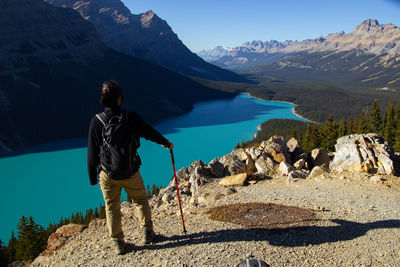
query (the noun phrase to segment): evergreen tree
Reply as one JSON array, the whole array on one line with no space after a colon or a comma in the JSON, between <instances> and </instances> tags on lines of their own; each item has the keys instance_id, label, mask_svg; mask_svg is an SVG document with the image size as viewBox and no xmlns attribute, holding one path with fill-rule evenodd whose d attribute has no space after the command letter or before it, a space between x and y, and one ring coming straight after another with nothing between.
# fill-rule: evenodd
<instances>
[{"instance_id":1,"label":"evergreen tree","mask_svg":"<svg viewBox=\"0 0 400 267\"><path fill-rule=\"evenodd\" d=\"M319 129L317 125L315 124L313 124L313 127L311 133L311 149L310 151L321 146L322 141L321 137L322 137Z\"/></svg>"},{"instance_id":2,"label":"evergreen tree","mask_svg":"<svg viewBox=\"0 0 400 267\"><path fill-rule=\"evenodd\" d=\"M353 134L356 132L353 132L354 128L353 122L353 118L352 120L351 118L348 124L348 128L347 130L348 134Z\"/></svg>"},{"instance_id":3,"label":"evergreen tree","mask_svg":"<svg viewBox=\"0 0 400 267\"><path fill-rule=\"evenodd\" d=\"M302 142L302 146L305 151L310 151L312 150L311 146L312 130L312 125L308 123L306 131L303 138L301 142Z\"/></svg>"},{"instance_id":4,"label":"evergreen tree","mask_svg":"<svg viewBox=\"0 0 400 267\"><path fill-rule=\"evenodd\" d=\"M245 144L244 139L242 139L240 147L243 148L245 148Z\"/></svg>"},{"instance_id":5,"label":"evergreen tree","mask_svg":"<svg viewBox=\"0 0 400 267\"><path fill-rule=\"evenodd\" d=\"M369 117L369 128L370 132L377 133L379 134L381 131L382 127L382 123L381 112L376 100L374 100Z\"/></svg>"},{"instance_id":6,"label":"evergreen tree","mask_svg":"<svg viewBox=\"0 0 400 267\"><path fill-rule=\"evenodd\" d=\"M0 241L0 266L7 266L8 262L7 248L1 240Z\"/></svg>"},{"instance_id":7,"label":"evergreen tree","mask_svg":"<svg viewBox=\"0 0 400 267\"><path fill-rule=\"evenodd\" d=\"M367 116L366 111L367 110L363 109L359 122L358 129L358 133L368 133L369 129L368 120Z\"/></svg>"},{"instance_id":8,"label":"evergreen tree","mask_svg":"<svg viewBox=\"0 0 400 267\"><path fill-rule=\"evenodd\" d=\"M395 133L394 143L393 147L396 152L400 152L400 120L397 124L396 130Z\"/></svg>"},{"instance_id":9,"label":"evergreen tree","mask_svg":"<svg viewBox=\"0 0 400 267\"><path fill-rule=\"evenodd\" d=\"M146 196L150 198L151 196L150 186L148 184L146 187Z\"/></svg>"},{"instance_id":10,"label":"evergreen tree","mask_svg":"<svg viewBox=\"0 0 400 267\"><path fill-rule=\"evenodd\" d=\"M326 150L331 151L333 151L335 146L338 134L338 131L337 126L334 120L332 115L328 115L328 118L321 132L322 138L321 143L321 147Z\"/></svg>"},{"instance_id":11,"label":"evergreen tree","mask_svg":"<svg viewBox=\"0 0 400 267\"><path fill-rule=\"evenodd\" d=\"M345 120L341 120L339 124L338 132L338 136L337 136L338 138L344 136L346 136L348 133L348 129L347 122Z\"/></svg>"},{"instance_id":12,"label":"evergreen tree","mask_svg":"<svg viewBox=\"0 0 400 267\"><path fill-rule=\"evenodd\" d=\"M101 219L105 219L106 217L105 206L103 206L100 202L99 211L99 218Z\"/></svg>"},{"instance_id":13,"label":"evergreen tree","mask_svg":"<svg viewBox=\"0 0 400 267\"><path fill-rule=\"evenodd\" d=\"M395 114L394 118L395 116L396 125L396 127L399 122L400 124L400 99L395 110Z\"/></svg>"},{"instance_id":14,"label":"evergreen tree","mask_svg":"<svg viewBox=\"0 0 400 267\"><path fill-rule=\"evenodd\" d=\"M95 208L94 217L95 218L99 218L99 215L98 208Z\"/></svg>"},{"instance_id":15,"label":"evergreen tree","mask_svg":"<svg viewBox=\"0 0 400 267\"><path fill-rule=\"evenodd\" d=\"M396 128L395 127L395 123L394 119L395 113L394 107L391 101L389 104L389 105L385 120L384 125L384 130L383 128L384 136L385 140L390 144L393 145L395 136L394 136Z\"/></svg>"},{"instance_id":16,"label":"evergreen tree","mask_svg":"<svg viewBox=\"0 0 400 267\"><path fill-rule=\"evenodd\" d=\"M354 117L353 125L352 134L354 134L359 133L359 129L357 116L355 119Z\"/></svg>"},{"instance_id":17,"label":"evergreen tree","mask_svg":"<svg viewBox=\"0 0 400 267\"><path fill-rule=\"evenodd\" d=\"M45 246L42 236L39 230L39 226L33 220L32 216L28 219L25 217L23 215L19 222L17 227L18 231L18 241L16 247L16 254L15 256L17 260L25 261L29 262L33 260L44 250Z\"/></svg>"},{"instance_id":18,"label":"evergreen tree","mask_svg":"<svg viewBox=\"0 0 400 267\"><path fill-rule=\"evenodd\" d=\"M14 230L13 232L12 230L10 239L8 243L7 250L8 262L12 262L16 260L16 253L17 243L18 241L16 237L15 238Z\"/></svg>"}]
</instances>

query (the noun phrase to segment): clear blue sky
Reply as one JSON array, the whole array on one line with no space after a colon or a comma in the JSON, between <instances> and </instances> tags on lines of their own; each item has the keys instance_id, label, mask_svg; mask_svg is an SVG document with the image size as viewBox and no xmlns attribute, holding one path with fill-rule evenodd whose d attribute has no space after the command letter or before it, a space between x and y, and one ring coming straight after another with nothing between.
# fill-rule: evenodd
<instances>
[{"instance_id":1,"label":"clear blue sky","mask_svg":"<svg viewBox=\"0 0 400 267\"><path fill-rule=\"evenodd\" d=\"M210 49L220 45L231 47L238 46L247 41L258 40L275 40L279 41L313 39L330 33L344 31L348 34L359 24L366 19L371 18L378 19L381 25L391 23L400 26L400 0L286 0L282 1L272 0L256 0L250 1L240 0L122 0L134 15L151 9L160 17L168 22L173 30L189 49L195 52L205 49Z\"/></svg>"}]
</instances>

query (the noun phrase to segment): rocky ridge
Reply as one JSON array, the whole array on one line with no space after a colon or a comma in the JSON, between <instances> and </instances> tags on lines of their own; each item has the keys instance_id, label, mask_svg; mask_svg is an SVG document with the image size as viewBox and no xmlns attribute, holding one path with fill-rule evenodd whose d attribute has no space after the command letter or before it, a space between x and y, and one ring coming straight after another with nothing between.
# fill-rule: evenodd
<instances>
[{"instance_id":1,"label":"rocky ridge","mask_svg":"<svg viewBox=\"0 0 400 267\"><path fill-rule=\"evenodd\" d=\"M246 56L249 54L274 54L281 53L286 54L305 51L309 53L331 51L337 53L347 51L356 50L360 53L371 54L378 56L385 55L386 59L399 57L400 49L400 29L393 24L380 25L378 21L374 19L369 19L356 26L354 30L348 34L344 32L334 33L316 38L302 41L291 41L279 42L274 40L268 41L257 41L247 42L238 47L225 49L223 50L221 46L209 51L204 51L200 54L205 58L210 58L217 60L216 56L210 56L217 54L221 57L227 55L233 58L238 58L238 64L243 56L242 62L246 62Z\"/></svg>"},{"instance_id":2,"label":"rocky ridge","mask_svg":"<svg viewBox=\"0 0 400 267\"><path fill-rule=\"evenodd\" d=\"M385 168L359 169L338 164L342 160L336 159L335 165L331 159L344 151L343 145L334 155L318 150L305 154L294 138L287 141L280 137L274 137L257 147L235 150L229 154L213 160L207 165L198 160L187 167L178 171L179 187L182 193L183 209L189 235L185 237L181 233L180 215L172 180L169 186L161 191L160 195L151 199L155 229L159 235L158 242L149 246L141 246L137 241L141 236L135 228L138 222L129 203L122 204L123 223L127 241L131 244L128 253L120 257L113 255L104 221L94 220L86 230L76 226L69 226L66 231L76 229L76 234L68 235L60 249L47 251L35 260L33 266L68 266L87 265L110 266L121 265L138 266L143 265L166 266L235 266L241 259L248 258L262 259L273 266L370 265L400 265L397 248L400 235L400 210L398 205L400 188L400 181ZM208 208L227 204L252 202L273 203L306 208L316 213L318 221L311 226L303 228L292 227L287 230L246 229L232 223L213 221L208 218ZM394 167L400 159L388 147L383 151L385 143L374 134L347 136L348 158L356 166L360 166L359 161L366 162L373 152L379 163L392 161ZM231 179L225 175L245 176L244 186L225 187L221 186L222 181ZM354 147L361 151L367 149L367 158L360 158ZM59 231L57 237L64 235ZM342 166L340 172L336 166Z\"/></svg>"},{"instance_id":3,"label":"rocky ridge","mask_svg":"<svg viewBox=\"0 0 400 267\"><path fill-rule=\"evenodd\" d=\"M119 0L106 1L104 0L89 1L67 0L44 0L57 7L63 7L75 10L86 20L94 25L103 41L110 47L122 53L138 57L156 64L164 66L184 74L214 80L241 81L246 81L242 77L234 73L220 68L206 62L188 49L173 31L166 21L159 17L151 10L141 14L135 15Z\"/></svg>"}]
</instances>

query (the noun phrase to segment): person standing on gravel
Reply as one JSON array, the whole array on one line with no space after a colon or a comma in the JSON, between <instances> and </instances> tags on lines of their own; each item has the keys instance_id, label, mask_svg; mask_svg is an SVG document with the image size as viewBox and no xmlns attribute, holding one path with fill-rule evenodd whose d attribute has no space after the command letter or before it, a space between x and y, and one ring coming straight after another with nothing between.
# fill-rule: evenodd
<instances>
[{"instance_id":1,"label":"person standing on gravel","mask_svg":"<svg viewBox=\"0 0 400 267\"><path fill-rule=\"evenodd\" d=\"M116 254L120 255L124 253L125 247L124 236L121 225L120 199L122 187L127 193L128 197L136 207L139 220L143 228L143 237L142 242L147 245L153 241L155 234L153 230L153 225L151 217L151 211L146 194L144 184L139 169L141 162L137 150L140 144L138 139L141 137L162 145L166 148L171 149L175 147L157 131L144 121L137 113L121 109L122 95L122 91L118 84L114 81L107 81L102 84L100 102L105 108L104 112L95 115L92 119L89 127L87 160L89 177L91 186L98 183L97 176L98 176L105 203L105 207L107 222L107 226L115 248Z\"/></svg>"}]
</instances>

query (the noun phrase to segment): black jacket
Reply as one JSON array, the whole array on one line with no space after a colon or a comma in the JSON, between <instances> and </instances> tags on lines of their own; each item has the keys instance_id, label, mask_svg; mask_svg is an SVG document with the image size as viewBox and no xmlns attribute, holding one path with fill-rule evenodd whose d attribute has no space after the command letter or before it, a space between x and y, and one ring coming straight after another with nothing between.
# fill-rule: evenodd
<instances>
[{"instance_id":1,"label":"black jacket","mask_svg":"<svg viewBox=\"0 0 400 267\"><path fill-rule=\"evenodd\" d=\"M89 129L88 140L88 152L87 156L88 172L91 185L96 185L98 181L97 179L98 169L100 158L100 148L103 142L102 137L102 133L103 125L98 118L94 116L91 121ZM135 133L136 136L139 136L162 145L168 146L169 141L161 135L158 131L153 128L148 124L135 112L129 111L128 118L128 123ZM121 114L121 107L116 107L114 108L105 108L105 112L108 118L113 116Z\"/></svg>"}]
</instances>

